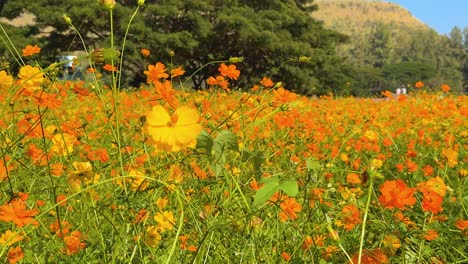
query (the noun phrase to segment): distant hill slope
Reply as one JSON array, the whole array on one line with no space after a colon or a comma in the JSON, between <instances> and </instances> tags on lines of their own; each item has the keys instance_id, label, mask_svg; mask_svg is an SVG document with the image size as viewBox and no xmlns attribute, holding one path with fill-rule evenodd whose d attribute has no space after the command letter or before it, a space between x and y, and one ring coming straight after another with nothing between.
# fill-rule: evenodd
<instances>
[{"instance_id":1,"label":"distant hill slope","mask_svg":"<svg viewBox=\"0 0 468 264\"><path fill-rule=\"evenodd\" d=\"M342 33L352 35L369 33L374 25L378 23L391 24L395 26L415 30L429 30L428 26L417 19L407 10L397 4L380 1L356 0L316 0L315 3L319 6L319 10L313 13L313 17L324 22L327 27Z\"/></svg>"},{"instance_id":2,"label":"distant hill slope","mask_svg":"<svg viewBox=\"0 0 468 264\"><path fill-rule=\"evenodd\" d=\"M419 60L416 50L428 49L428 43L432 41L438 42L441 36L428 26L416 18L407 10L397 4L382 1L358 0L316 0L319 9L311 14L313 17L324 22L325 27L350 36L350 42L345 45L340 45L337 49L338 54L346 58L348 63L359 66L371 66L380 68L385 64L398 63L402 61L410 61ZM423 47L417 47L423 38L425 42Z\"/></svg>"}]
</instances>

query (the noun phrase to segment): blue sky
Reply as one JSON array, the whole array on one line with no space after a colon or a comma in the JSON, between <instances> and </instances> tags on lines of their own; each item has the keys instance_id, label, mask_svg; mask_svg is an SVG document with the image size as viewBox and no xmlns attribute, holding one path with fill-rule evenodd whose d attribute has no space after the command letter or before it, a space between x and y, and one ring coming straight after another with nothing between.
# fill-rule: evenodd
<instances>
[{"instance_id":1,"label":"blue sky","mask_svg":"<svg viewBox=\"0 0 468 264\"><path fill-rule=\"evenodd\" d=\"M386 2L392 2L400 5L408 10L417 18L441 34L448 34L453 27L457 26L461 28L468 27L468 0L386 0Z\"/></svg>"}]
</instances>

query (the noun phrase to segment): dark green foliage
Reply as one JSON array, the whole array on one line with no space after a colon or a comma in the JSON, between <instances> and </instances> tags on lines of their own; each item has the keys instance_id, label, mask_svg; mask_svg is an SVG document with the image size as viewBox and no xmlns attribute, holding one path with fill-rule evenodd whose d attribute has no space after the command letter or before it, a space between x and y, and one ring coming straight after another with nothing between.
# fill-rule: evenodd
<instances>
[{"instance_id":1,"label":"dark green foliage","mask_svg":"<svg viewBox=\"0 0 468 264\"><path fill-rule=\"evenodd\" d=\"M426 81L436 76L436 70L433 66L418 62L400 62L402 63L384 65L383 72L386 82L392 87L397 87L400 85L412 84L416 80Z\"/></svg>"},{"instance_id":2,"label":"dark green foliage","mask_svg":"<svg viewBox=\"0 0 468 264\"><path fill-rule=\"evenodd\" d=\"M315 87L319 91L329 86L336 86L342 76L339 71L341 63L334 54L335 46L345 40L345 36L323 28L322 24L313 19L308 13L317 9L312 0L285 1L281 0L260 1L250 0L202 0L190 1L168 0L163 1L147 0L140 10L131 27L127 44L124 73L128 82L134 85L145 81L143 73L145 65L139 52L142 47L152 51L149 63L160 61L167 63L171 60L175 66L183 66L189 75L206 63L215 60L224 60L234 56L245 57L244 62L237 67L241 70L242 77L237 84L242 88L248 88L264 76L270 75L276 81L282 81L287 88L303 93L311 93ZM47 44L43 48L52 56L68 50L83 50L82 43L63 20L62 15L67 14L81 33L88 48L109 47L109 32L110 28L108 11L94 0L59 1L55 0L38 0L33 2L26 0L11 0L6 2L1 15L10 18L17 17L24 9L37 16L35 27L39 31L50 25L56 29L51 35L43 37ZM117 1L114 11L115 38L117 46L121 45L123 33L136 6L136 1L122 1ZM206 79L211 75L217 74L217 64L197 73L192 79L195 88L204 88ZM308 56L312 58L311 63L303 64L292 62L278 70L274 69L284 62L300 56ZM170 51L175 53L174 58L169 56Z\"/></svg>"}]
</instances>

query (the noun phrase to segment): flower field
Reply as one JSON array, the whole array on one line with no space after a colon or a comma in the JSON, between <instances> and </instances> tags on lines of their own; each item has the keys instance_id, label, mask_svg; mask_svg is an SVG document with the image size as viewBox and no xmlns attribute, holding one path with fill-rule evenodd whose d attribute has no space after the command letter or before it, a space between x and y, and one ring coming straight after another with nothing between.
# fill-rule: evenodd
<instances>
[{"instance_id":1,"label":"flower field","mask_svg":"<svg viewBox=\"0 0 468 264\"><path fill-rule=\"evenodd\" d=\"M29 65L22 66L16 77L0 70L0 176L2 193L0 197L0 259L10 263L357 263L466 263L468 230L467 207L468 97L450 95L448 86L438 93L426 93L421 82L409 96L392 97L387 91L385 100L333 97L310 98L294 94L266 77L248 92L230 90L230 81L242 77L234 64L220 64L219 75L209 79L210 90L186 91L177 86L184 70L158 63L146 67L148 85L135 91L121 91L106 88L98 72L114 71L114 67L93 68L95 82L55 81L46 74L56 66L43 69ZM31 48L23 51L25 57L41 51Z\"/></svg>"}]
</instances>

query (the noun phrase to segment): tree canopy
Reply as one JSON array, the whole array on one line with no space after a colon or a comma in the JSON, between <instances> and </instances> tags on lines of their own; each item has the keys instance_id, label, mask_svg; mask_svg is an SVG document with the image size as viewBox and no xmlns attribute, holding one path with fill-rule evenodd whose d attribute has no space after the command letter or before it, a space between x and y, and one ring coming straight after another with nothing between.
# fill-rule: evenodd
<instances>
[{"instance_id":1,"label":"tree canopy","mask_svg":"<svg viewBox=\"0 0 468 264\"><path fill-rule=\"evenodd\" d=\"M344 35L324 28L321 22L313 19L309 14L317 9L312 0L199 0L189 1L167 0L161 1L147 0L139 10L130 28L125 53L124 76L129 84L136 85L145 79L142 73L146 63L139 52L143 47L151 50L151 56L147 62L152 63L158 61L171 62L176 66L183 66L189 76L207 62L227 59L231 57L244 57L244 62L238 65L243 77L236 85L244 88L260 80L264 76L270 76L274 80L283 82L287 88L303 93L309 93L337 86L343 81L342 62L335 54L335 46L347 40ZM12 19L26 11L35 15L35 24L27 26L26 37L36 37L35 41L41 44L51 60L58 54L68 51L84 49L82 42L63 19L64 14L71 18L72 22L80 32L86 46L92 49L109 46L110 21L107 9L94 0L61 1L57 0L10 0L5 2L0 15ZM121 0L115 5L113 19L116 45L122 45L123 35L134 11L137 7L137 1ZM192 79L195 88L203 88L208 77L216 73L217 66L214 65L198 72ZM300 64L296 61L301 56L311 57L310 63ZM289 63L277 70L278 65L295 58L296 62ZM50 34L42 34L46 28L54 28Z\"/></svg>"}]
</instances>

